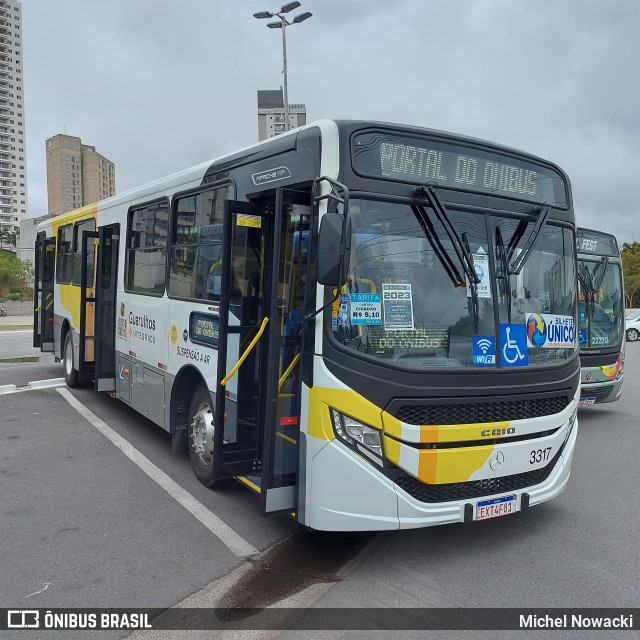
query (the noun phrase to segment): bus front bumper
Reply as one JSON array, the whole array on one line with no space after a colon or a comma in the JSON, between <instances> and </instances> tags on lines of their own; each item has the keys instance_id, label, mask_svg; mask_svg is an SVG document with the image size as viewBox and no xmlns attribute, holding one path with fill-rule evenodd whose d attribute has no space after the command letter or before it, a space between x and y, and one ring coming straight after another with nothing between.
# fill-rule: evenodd
<instances>
[{"instance_id":1,"label":"bus front bumper","mask_svg":"<svg viewBox=\"0 0 640 640\"><path fill-rule=\"evenodd\" d=\"M310 477L306 489L305 525L317 530L336 531L375 531L418 528L446 524L458 523L476 519L477 502L486 501L506 494L489 495L471 499L448 502L426 503L414 498L385 476L372 464L366 461L336 440L327 443L308 438L308 446L317 449L312 458ZM545 502L559 495L567 485L578 429L577 420L553 469L547 478L539 484L508 493L516 496L516 511Z\"/></svg>"}]
</instances>

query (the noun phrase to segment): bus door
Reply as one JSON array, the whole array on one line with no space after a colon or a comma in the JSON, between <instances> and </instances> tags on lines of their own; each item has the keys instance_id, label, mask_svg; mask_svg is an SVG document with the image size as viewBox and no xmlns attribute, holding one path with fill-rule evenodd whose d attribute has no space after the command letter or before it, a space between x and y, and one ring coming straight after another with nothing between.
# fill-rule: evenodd
<instances>
[{"instance_id":1,"label":"bus door","mask_svg":"<svg viewBox=\"0 0 640 640\"><path fill-rule=\"evenodd\" d=\"M78 362L78 381L87 382L94 380L95 344L95 260L99 234L94 231L82 231L82 238L80 297L80 316Z\"/></svg>"},{"instance_id":2,"label":"bus door","mask_svg":"<svg viewBox=\"0 0 640 640\"><path fill-rule=\"evenodd\" d=\"M308 234L310 207L310 194L278 189L274 199L256 204L230 202L226 213L219 352L218 386L216 396L216 425L225 423L223 429L214 429L214 473L215 477L240 476L261 492L261 514L295 509L298 463L298 449L300 414L300 353L308 251Z\"/></svg>"},{"instance_id":3,"label":"bus door","mask_svg":"<svg viewBox=\"0 0 640 640\"><path fill-rule=\"evenodd\" d=\"M118 262L119 232L119 225L99 228L99 236L96 265L95 299L95 364L94 385L95 391L115 391L115 342L116 320L124 327L125 320L121 313L116 308L117 274Z\"/></svg>"},{"instance_id":4,"label":"bus door","mask_svg":"<svg viewBox=\"0 0 640 640\"><path fill-rule=\"evenodd\" d=\"M36 241L35 262L34 322L33 341L33 347L40 347L42 352L52 352L54 348L54 280L55 258L55 237L47 238L42 233Z\"/></svg>"},{"instance_id":5,"label":"bus door","mask_svg":"<svg viewBox=\"0 0 640 640\"><path fill-rule=\"evenodd\" d=\"M265 304L265 283L269 282L273 220L273 207L244 202L226 201L223 230L224 237L221 270L220 324L218 346L218 364L216 396L213 465L213 479L253 475L259 470L259 451L262 440L259 426L264 418L266 403L264 399L266 364L266 348L268 333L265 329L270 320Z\"/></svg>"},{"instance_id":6,"label":"bus door","mask_svg":"<svg viewBox=\"0 0 640 640\"><path fill-rule=\"evenodd\" d=\"M265 418L262 454L261 494L261 514L296 510L300 451L300 429L302 370L302 341L308 282L307 278L310 242L311 192L280 189L276 196L276 215L274 220L276 241L273 245L273 258L268 349L269 370L265 383L270 412Z\"/></svg>"}]
</instances>

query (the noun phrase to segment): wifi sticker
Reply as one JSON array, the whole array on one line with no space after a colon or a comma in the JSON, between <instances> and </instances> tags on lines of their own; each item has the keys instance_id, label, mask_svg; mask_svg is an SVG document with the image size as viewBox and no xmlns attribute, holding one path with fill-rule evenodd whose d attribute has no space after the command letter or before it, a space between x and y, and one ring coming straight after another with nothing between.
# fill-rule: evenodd
<instances>
[{"instance_id":1,"label":"wifi sticker","mask_svg":"<svg viewBox=\"0 0 640 640\"><path fill-rule=\"evenodd\" d=\"M496 341L494 336L473 336L472 341L473 364L476 366L495 366L496 358Z\"/></svg>"}]
</instances>

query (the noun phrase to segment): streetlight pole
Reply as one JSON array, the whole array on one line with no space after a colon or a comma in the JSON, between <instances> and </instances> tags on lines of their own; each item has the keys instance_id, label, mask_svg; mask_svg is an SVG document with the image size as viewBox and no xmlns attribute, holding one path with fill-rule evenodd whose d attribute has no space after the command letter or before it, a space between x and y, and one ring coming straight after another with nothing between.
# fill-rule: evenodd
<instances>
[{"instance_id":1,"label":"streetlight pole","mask_svg":"<svg viewBox=\"0 0 640 640\"><path fill-rule=\"evenodd\" d=\"M285 132L289 130L289 107L288 98L287 75L286 36L286 27L302 22L312 16L311 12L306 12L296 15L290 23L283 15L301 6L301 2L293 1L282 6L279 12L272 12L264 11L253 14L257 19L278 17L280 21L268 23L267 27L274 29L279 27L282 31L283 67L283 94L285 121Z\"/></svg>"}]
</instances>

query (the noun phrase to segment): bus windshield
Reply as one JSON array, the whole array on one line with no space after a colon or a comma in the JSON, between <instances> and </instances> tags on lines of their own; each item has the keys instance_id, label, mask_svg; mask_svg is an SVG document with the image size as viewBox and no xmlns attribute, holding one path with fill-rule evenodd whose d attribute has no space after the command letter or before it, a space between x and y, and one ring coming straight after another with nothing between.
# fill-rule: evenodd
<instances>
[{"instance_id":1,"label":"bus windshield","mask_svg":"<svg viewBox=\"0 0 640 640\"><path fill-rule=\"evenodd\" d=\"M533 249L517 274L510 270L530 238L536 221L449 209L449 218L472 260L477 276L475 283L469 282L455 247L431 209L411 205L359 199L351 201L349 210L352 232L348 281L340 300L340 313L336 313L332 327L335 338L348 348L368 356L411 369L431 367L473 367L479 365L473 356L473 335L496 339L500 324L527 324L533 314L547 314L565 318L573 325L576 304L574 256L574 245L571 231L549 223L542 227ZM573 338L571 344L528 346L528 366L540 366L569 358L577 349Z\"/></svg>"},{"instance_id":2,"label":"bus windshield","mask_svg":"<svg viewBox=\"0 0 640 640\"><path fill-rule=\"evenodd\" d=\"M619 264L603 260L580 260L578 264L578 337L581 348L595 348L618 345L622 342L623 334L623 304L621 268Z\"/></svg>"}]
</instances>

